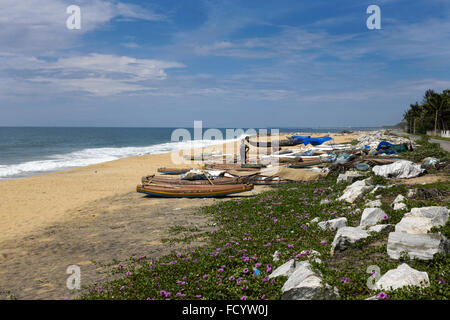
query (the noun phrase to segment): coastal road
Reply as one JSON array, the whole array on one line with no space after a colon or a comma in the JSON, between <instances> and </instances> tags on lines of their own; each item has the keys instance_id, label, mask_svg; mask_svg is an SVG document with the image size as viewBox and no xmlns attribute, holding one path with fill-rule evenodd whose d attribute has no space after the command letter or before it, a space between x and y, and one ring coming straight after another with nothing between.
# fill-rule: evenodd
<instances>
[{"instance_id":1,"label":"coastal road","mask_svg":"<svg viewBox=\"0 0 450 320\"><path fill-rule=\"evenodd\" d=\"M435 139L431 139L428 141L435 143L439 143L442 148L443 149L447 151L448 152L450 152L450 141L440 140Z\"/></svg>"},{"instance_id":2,"label":"coastal road","mask_svg":"<svg viewBox=\"0 0 450 320\"><path fill-rule=\"evenodd\" d=\"M450 141L434 139L430 138L429 141L435 143L439 143L442 149L447 150L445 151L450 152ZM399 135L403 135L405 134L409 136L412 140L416 140L420 138L420 137L415 135L409 134L403 131L399 130L393 130L393 132Z\"/></svg>"}]
</instances>

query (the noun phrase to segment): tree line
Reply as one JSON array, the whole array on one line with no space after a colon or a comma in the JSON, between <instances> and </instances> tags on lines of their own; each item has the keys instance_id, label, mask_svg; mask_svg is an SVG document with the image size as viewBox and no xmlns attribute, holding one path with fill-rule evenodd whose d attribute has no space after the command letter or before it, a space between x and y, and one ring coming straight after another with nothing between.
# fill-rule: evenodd
<instances>
[{"instance_id":1,"label":"tree line","mask_svg":"<svg viewBox=\"0 0 450 320\"><path fill-rule=\"evenodd\" d=\"M409 109L404 113L403 118L406 122L408 133L416 133L425 134L426 131L433 130L435 136L439 130L450 130L450 89L443 90L442 94L430 89L426 91L421 103L410 104Z\"/></svg>"}]
</instances>

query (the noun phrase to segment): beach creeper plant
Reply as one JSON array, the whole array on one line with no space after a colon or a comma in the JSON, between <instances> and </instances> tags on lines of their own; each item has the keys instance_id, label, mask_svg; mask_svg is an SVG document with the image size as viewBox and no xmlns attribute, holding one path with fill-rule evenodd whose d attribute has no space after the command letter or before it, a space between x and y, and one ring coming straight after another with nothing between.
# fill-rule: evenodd
<instances>
[{"instance_id":1,"label":"beach creeper plant","mask_svg":"<svg viewBox=\"0 0 450 320\"><path fill-rule=\"evenodd\" d=\"M383 293L368 289L366 284L369 276L366 272L368 265L378 265L382 274L404 262L390 259L386 252L387 233L379 233L354 244L342 253L330 256L330 250L335 232L318 228L311 220L317 218L321 221L346 216L349 226L358 226L362 214L356 209L364 207L364 198L353 204L335 201L342 193L347 184L336 184L336 176L330 174L326 179L285 185L249 198L225 201L202 209L202 213L211 216L215 224L213 232L201 233L201 237L207 237L207 245L176 251L157 259L134 256L128 261L114 267L112 272L120 278L90 287L81 299L145 299L149 300L182 299L229 299L240 300L280 299L286 277L267 278L275 269L290 259L304 260L309 259L312 250L319 252L322 263L311 262L315 270L321 273L325 282L337 288L342 299L364 299L371 296L380 296L379 300L400 299L448 299L450 295L449 286L449 258L443 254L431 261L406 261L410 266L418 270L428 272L431 284L429 288L405 288ZM403 215L394 211L387 201L382 204L387 216L383 223L398 223ZM421 206L420 201L408 200L408 206ZM417 186L397 187L402 193ZM439 229L442 233L448 233L448 225ZM449 201L434 205L448 205ZM387 189L380 189L380 194L385 193ZM385 197L393 197L386 193Z\"/></svg>"}]
</instances>

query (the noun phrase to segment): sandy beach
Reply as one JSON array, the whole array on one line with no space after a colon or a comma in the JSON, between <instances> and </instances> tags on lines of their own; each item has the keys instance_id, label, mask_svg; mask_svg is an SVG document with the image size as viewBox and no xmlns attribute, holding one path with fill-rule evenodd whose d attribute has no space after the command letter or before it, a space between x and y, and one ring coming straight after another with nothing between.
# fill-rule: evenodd
<instances>
[{"instance_id":1,"label":"sandy beach","mask_svg":"<svg viewBox=\"0 0 450 320\"><path fill-rule=\"evenodd\" d=\"M0 181L0 191L1 195L0 212L0 298L16 297L20 299L60 299L80 293L67 290L65 283L67 266L74 264L81 266L83 286L102 279L102 275L97 273L100 269L94 262L109 263L114 259L124 260L134 253L141 255L158 256L176 248L176 244L170 245L164 244L160 241L167 236L167 231L171 226L182 225L197 225L202 231L211 228L207 217L195 214L199 207L232 198L218 199L163 199L146 197L134 191L142 176L155 173L158 167L185 167L186 165L172 163L170 153L134 157L68 170L50 173L32 177ZM357 137L358 133L350 135L331 134L335 143L348 142ZM258 186L252 191L236 195L233 197L246 197L270 187ZM204 148L203 152L223 151L223 145ZM230 142L228 148L237 148L238 143ZM192 167L200 167L198 162L191 162Z\"/></svg>"}]
</instances>

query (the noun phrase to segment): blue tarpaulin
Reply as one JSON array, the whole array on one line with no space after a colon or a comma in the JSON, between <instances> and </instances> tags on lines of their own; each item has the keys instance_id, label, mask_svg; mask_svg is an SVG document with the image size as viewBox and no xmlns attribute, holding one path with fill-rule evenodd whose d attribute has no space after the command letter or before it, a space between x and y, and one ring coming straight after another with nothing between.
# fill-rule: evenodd
<instances>
[{"instance_id":1,"label":"blue tarpaulin","mask_svg":"<svg viewBox=\"0 0 450 320\"><path fill-rule=\"evenodd\" d=\"M298 143L302 143L305 145L306 145L310 144L314 146L319 145L327 141L332 140L332 138L327 136L323 137L312 138L305 136L292 136L293 141Z\"/></svg>"}]
</instances>

